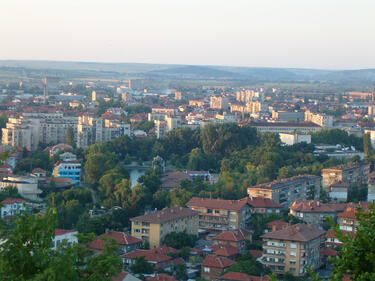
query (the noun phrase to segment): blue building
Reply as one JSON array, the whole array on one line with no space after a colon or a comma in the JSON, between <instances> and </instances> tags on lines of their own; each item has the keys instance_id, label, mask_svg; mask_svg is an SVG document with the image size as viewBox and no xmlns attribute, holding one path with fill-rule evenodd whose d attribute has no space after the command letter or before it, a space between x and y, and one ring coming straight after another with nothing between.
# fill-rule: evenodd
<instances>
[{"instance_id":1,"label":"blue building","mask_svg":"<svg viewBox=\"0 0 375 281\"><path fill-rule=\"evenodd\" d=\"M54 177L64 178L68 178L72 179L72 180L75 185L79 185L80 184L81 164L77 161L69 161L63 162L65 161L60 161L55 164L53 172Z\"/></svg>"}]
</instances>

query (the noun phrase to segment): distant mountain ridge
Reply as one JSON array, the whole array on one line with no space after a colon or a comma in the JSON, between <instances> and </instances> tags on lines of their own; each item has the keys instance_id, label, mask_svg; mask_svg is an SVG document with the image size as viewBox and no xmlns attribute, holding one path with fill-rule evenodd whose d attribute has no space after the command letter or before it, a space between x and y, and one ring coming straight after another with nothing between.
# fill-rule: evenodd
<instances>
[{"instance_id":1,"label":"distant mountain ridge","mask_svg":"<svg viewBox=\"0 0 375 281\"><path fill-rule=\"evenodd\" d=\"M99 76L102 74L106 76L120 77L129 76L142 78L169 79L216 79L247 80L265 82L309 82L313 81L338 83L352 81L358 82L375 83L375 69L334 70L286 68L248 67L192 65L132 63L109 63L87 62L42 61L0 60L0 70L12 71L21 70L31 70L39 72L54 72L59 73L63 71L71 72L80 76L91 75Z\"/></svg>"}]
</instances>

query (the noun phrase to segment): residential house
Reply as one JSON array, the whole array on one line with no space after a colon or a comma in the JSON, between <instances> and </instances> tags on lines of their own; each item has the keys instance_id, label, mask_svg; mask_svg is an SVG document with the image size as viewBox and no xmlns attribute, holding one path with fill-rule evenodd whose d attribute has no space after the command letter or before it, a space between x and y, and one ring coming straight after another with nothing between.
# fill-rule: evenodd
<instances>
[{"instance_id":1,"label":"residential house","mask_svg":"<svg viewBox=\"0 0 375 281\"><path fill-rule=\"evenodd\" d=\"M57 249L59 244L63 243L72 244L76 244L78 243L78 239L77 237L78 231L61 229L55 229L55 234L54 238L52 242L52 249Z\"/></svg>"},{"instance_id":2,"label":"residential house","mask_svg":"<svg viewBox=\"0 0 375 281\"><path fill-rule=\"evenodd\" d=\"M289 207L294 201L299 200L307 200L318 199L320 194L321 178L317 176L311 175L301 175L293 177L277 180L268 183L264 183L253 187L249 187L247 191L250 197L261 197L271 199L275 202L282 205L284 207Z\"/></svg>"},{"instance_id":3,"label":"residential house","mask_svg":"<svg viewBox=\"0 0 375 281\"><path fill-rule=\"evenodd\" d=\"M241 228L240 228L236 230L225 231L213 238L214 244L224 246L229 245L238 248L241 253L244 253L246 250L246 240L250 241L251 243L252 239L252 232L248 230Z\"/></svg>"},{"instance_id":4,"label":"residential house","mask_svg":"<svg viewBox=\"0 0 375 281\"><path fill-rule=\"evenodd\" d=\"M334 183L329 186L328 195L331 201L339 203L342 203L347 202L348 191L350 186L347 182L345 182L339 181Z\"/></svg>"},{"instance_id":5,"label":"residential house","mask_svg":"<svg viewBox=\"0 0 375 281\"><path fill-rule=\"evenodd\" d=\"M104 247L105 239L108 237L113 239L117 241L118 247L118 253L121 254L125 254L136 250L141 248L142 246L142 240L138 238L132 236L123 232L114 231L110 230L106 230L106 232L98 236L91 242L87 244L87 247L92 249L95 251L100 251L104 249Z\"/></svg>"},{"instance_id":6,"label":"residential house","mask_svg":"<svg viewBox=\"0 0 375 281\"><path fill-rule=\"evenodd\" d=\"M283 274L289 271L295 276L304 276L306 273L306 267L310 267L313 271L321 266L321 248L325 240L325 231L313 227L305 224L296 224L283 229L262 235L263 243L263 252L262 263L271 269L275 274Z\"/></svg>"},{"instance_id":7,"label":"residential house","mask_svg":"<svg viewBox=\"0 0 375 281\"><path fill-rule=\"evenodd\" d=\"M213 255L207 255L203 261L202 260L201 278L211 281L211 280L215 280L220 277L225 270L231 266L235 264L235 262L227 258L219 256Z\"/></svg>"},{"instance_id":8,"label":"residential house","mask_svg":"<svg viewBox=\"0 0 375 281\"><path fill-rule=\"evenodd\" d=\"M140 281L142 280L138 278L128 272L124 271L121 272L116 276L112 278L112 281Z\"/></svg>"},{"instance_id":9,"label":"residential house","mask_svg":"<svg viewBox=\"0 0 375 281\"><path fill-rule=\"evenodd\" d=\"M279 214L283 208L283 206L282 205L277 203L271 199L262 197L251 197L249 198L248 199L248 203L251 207L253 213L264 214L262 215L269 214Z\"/></svg>"},{"instance_id":10,"label":"residential house","mask_svg":"<svg viewBox=\"0 0 375 281\"><path fill-rule=\"evenodd\" d=\"M251 208L247 201L248 198L244 198L239 200L229 200L205 198L193 197L186 205L193 210L199 212L199 231L207 231L215 233L229 230L233 230L241 228L247 228L249 225L251 214Z\"/></svg>"},{"instance_id":11,"label":"residential house","mask_svg":"<svg viewBox=\"0 0 375 281\"><path fill-rule=\"evenodd\" d=\"M20 198L6 198L5 200L1 201L1 207L0 211L1 217L2 219L8 217L12 217L24 210L26 209L25 206L25 200L24 200Z\"/></svg>"},{"instance_id":12,"label":"residential house","mask_svg":"<svg viewBox=\"0 0 375 281\"><path fill-rule=\"evenodd\" d=\"M69 162L58 161L54 166L53 172L53 176L55 177L62 178L70 178L74 184L78 185L80 184L81 164L77 161L67 161Z\"/></svg>"},{"instance_id":13,"label":"residential house","mask_svg":"<svg viewBox=\"0 0 375 281\"><path fill-rule=\"evenodd\" d=\"M170 270L172 267L172 257L167 253L162 251L158 251L158 248L150 250L143 250L139 249L123 255L121 255L122 260L125 267L127 268L134 264L135 263L137 258L142 256L144 257L146 262L147 262L153 266L154 270L159 270L161 269L166 270ZM174 253L173 251L170 253Z\"/></svg>"},{"instance_id":14,"label":"residential house","mask_svg":"<svg viewBox=\"0 0 375 281\"><path fill-rule=\"evenodd\" d=\"M165 236L171 232L181 232L186 231L187 233L197 235L198 221L198 212L182 207L175 207L171 208L165 208L159 211L155 211L141 216L131 218L132 226L131 232L133 236L143 240L148 240L151 248L159 247Z\"/></svg>"},{"instance_id":15,"label":"residential house","mask_svg":"<svg viewBox=\"0 0 375 281\"><path fill-rule=\"evenodd\" d=\"M348 204L346 209L341 213L340 212L337 216L337 222L341 231L351 232L355 233L359 223L356 216L356 212L357 212L359 207L360 208L365 212L369 210L369 206L367 202L359 202L358 204L350 203Z\"/></svg>"},{"instance_id":16,"label":"residential house","mask_svg":"<svg viewBox=\"0 0 375 281\"><path fill-rule=\"evenodd\" d=\"M236 258L240 253L240 252L239 248L231 245L230 244L226 245L221 245L215 244L211 246L208 248L212 249L213 254L218 256L225 257L232 260L235 260Z\"/></svg>"}]
</instances>

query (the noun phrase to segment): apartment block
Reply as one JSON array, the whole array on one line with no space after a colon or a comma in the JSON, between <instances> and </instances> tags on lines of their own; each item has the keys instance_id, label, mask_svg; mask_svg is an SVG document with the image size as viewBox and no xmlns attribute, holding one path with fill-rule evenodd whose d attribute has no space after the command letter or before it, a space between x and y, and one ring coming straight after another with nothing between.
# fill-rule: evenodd
<instances>
[{"instance_id":1,"label":"apartment block","mask_svg":"<svg viewBox=\"0 0 375 281\"><path fill-rule=\"evenodd\" d=\"M198 234L198 212L185 208L176 206L178 207L166 208L162 210L153 212L142 216L131 218L132 226L131 232L134 237L149 241L151 249L160 246L165 236L171 232L181 232L185 231L190 234Z\"/></svg>"},{"instance_id":2,"label":"apartment block","mask_svg":"<svg viewBox=\"0 0 375 281\"><path fill-rule=\"evenodd\" d=\"M292 225L280 230L266 233L267 234L262 235L263 245L263 255L261 261L262 263L271 269L271 271L277 274L283 274L289 271L295 276L304 276L306 273L306 267L310 267L312 270L316 270L322 265L321 256L321 249L325 241L325 231L303 224L299 224L295 225Z\"/></svg>"},{"instance_id":3,"label":"apartment block","mask_svg":"<svg viewBox=\"0 0 375 281\"><path fill-rule=\"evenodd\" d=\"M247 228L249 225L252 211L250 206L247 201L248 198L244 198L239 200L228 200L193 197L186 205L193 210L199 212L199 230L212 232L214 233L242 228Z\"/></svg>"},{"instance_id":4,"label":"apartment block","mask_svg":"<svg viewBox=\"0 0 375 281\"><path fill-rule=\"evenodd\" d=\"M313 113L308 110L307 110L304 115L304 120L307 122L311 122L316 124L324 128L332 128L334 119L333 116L328 115L321 113Z\"/></svg>"},{"instance_id":5,"label":"apartment block","mask_svg":"<svg viewBox=\"0 0 375 281\"><path fill-rule=\"evenodd\" d=\"M125 135L130 136L131 132L130 124L126 124L122 122L120 118L114 118L108 119L105 115L105 118L97 118L86 115L83 115L78 118L77 133L77 147L86 148L91 145L97 142L103 142L113 140Z\"/></svg>"},{"instance_id":6,"label":"apartment block","mask_svg":"<svg viewBox=\"0 0 375 281\"><path fill-rule=\"evenodd\" d=\"M304 134L308 134L312 132L316 132L321 131L322 127L313 123L309 122L292 123L276 122L250 122L246 124L256 128L258 132L263 133L295 133L293 132L298 131Z\"/></svg>"},{"instance_id":7,"label":"apartment block","mask_svg":"<svg viewBox=\"0 0 375 281\"><path fill-rule=\"evenodd\" d=\"M349 184L349 185L354 184L363 184L367 183L370 170L370 164L361 164L356 162L354 163L350 163L337 166L329 168L322 169L322 187L327 189L333 184L337 182L345 182Z\"/></svg>"},{"instance_id":8,"label":"apartment block","mask_svg":"<svg viewBox=\"0 0 375 281\"><path fill-rule=\"evenodd\" d=\"M266 183L251 187L249 187L247 191L250 197L261 197L271 199L285 208L291 206L294 201L299 200L318 200L320 195L321 179L319 176L309 175L300 175L294 177L278 180Z\"/></svg>"},{"instance_id":9,"label":"apartment block","mask_svg":"<svg viewBox=\"0 0 375 281\"><path fill-rule=\"evenodd\" d=\"M224 97L211 96L210 99L210 107L214 109L223 109L225 110L229 108L228 98Z\"/></svg>"}]
</instances>

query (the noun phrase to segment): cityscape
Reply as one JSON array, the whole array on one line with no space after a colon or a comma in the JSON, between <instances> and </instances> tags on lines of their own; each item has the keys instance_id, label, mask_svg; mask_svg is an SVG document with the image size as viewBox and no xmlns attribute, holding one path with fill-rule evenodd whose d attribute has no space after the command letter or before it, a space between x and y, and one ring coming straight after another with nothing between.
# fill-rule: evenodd
<instances>
[{"instance_id":1,"label":"cityscape","mask_svg":"<svg viewBox=\"0 0 375 281\"><path fill-rule=\"evenodd\" d=\"M342 1L342 15L352 14L363 31L338 26L335 21L344 21L340 14L330 18L317 12L321 3L297 4L296 0L288 0L278 8L292 19L277 23L277 12L269 11L275 18L262 26L257 17L266 17L267 3L241 1L233 6L223 1L201 4L183 1L179 4L164 0L122 3L112 0L92 2L92 15L100 15L103 8L103 19L93 25L98 36L104 39L137 15L143 21L134 25L123 44L108 40L108 51L99 43L88 48L90 30L72 45L62 41L60 49L50 42L46 50L35 43L14 50L9 43L19 40L11 37L0 49L0 280L169 281L320 281L370 281L375 279L375 69L374 40L365 46L360 45L360 38L369 27L367 14L375 5L369 1ZM292 48L294 36L284 56L254 47L254 55L248 45L253 38L243 39L244 49L222 43L217 49L211 47L213 33L223 32L221 40L237 41L236 32L257 22L256 32L276 36L267 24L271 25L284 35L297 34L298 24L288 25L293 18L308 32L299 39L309 41L311 35L327 47L316 47L311 58ZM73 35L90 26L87 20L86 1L67 1L67 6L35 0L36 7L26 2L20 9L20 14L31 8L38 15L37 7L53 13L46 34L64 22ZM348 37L325 36L321 26L311 27L308 20L316 17L330 30L348 31ZM181 42L181 49L172 47L181 32L164 24L169 21L185 32L193 47ZM2 5L11 12L0 16L13 22L18 6L7 0ZM248 19L235 17L243 14L242 7L265 12ZM123 25L117 25L116 7L127 8ZM218 20L209 10L214 8L219 16L227 16L217 28L206 20ZM19 25L2 27L4 36L28 24L20 20ZM58 16L72 7L71 22ZM358 49L351 49L350 35L358 39ZM329 53L339 41L344 51ZM29 33L37 32L37 22L30 22ZM202 48L201 61L195 54L196 43ZM195 20L186 14L199 7ZM280 51L287 45L279 35ZM144 45L140 34L151 38ZM296 11L305 13L305 20L296 15ZM78 12L82 12L82 20L77 22ZM326 9L334 9L329 2ZM160 18L151 12L152 7ZM204 33L207 27L212 34Z\"/></svg>"}]
</instances>

